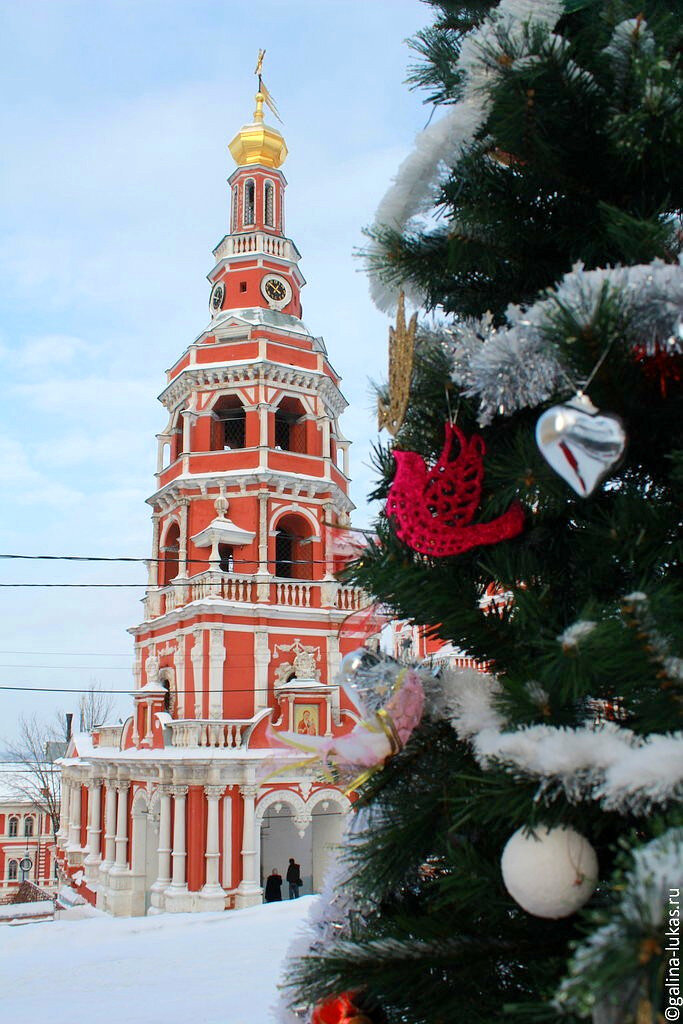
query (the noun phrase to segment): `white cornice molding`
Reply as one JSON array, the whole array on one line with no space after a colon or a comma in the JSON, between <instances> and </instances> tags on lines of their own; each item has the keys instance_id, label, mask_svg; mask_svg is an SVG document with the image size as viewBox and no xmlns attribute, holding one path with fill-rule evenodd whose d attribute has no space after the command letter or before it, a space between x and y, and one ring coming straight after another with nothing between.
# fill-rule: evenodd
<instances>
[{"instance_id":1,"label":"white cornice molding","mask_svg":"<svg viewBox=\"0 0 683 1024\"><path fill-rule=\"evenodd\" d=\"M241 360L199 364L193 363L183 368L158 396L160 402L170 411L174 410L193 390L247 382L254 383L273 384L306 391L313 391L321 397L331 418L338 418L349 405L332 378L323 372L279 363L261 358L251 361Z\"/></svg>"},{"instance_id":2,"label":"white cornice molding","mask_svg":"<svg viewBox=\"0 0 683 1024\"><path fill-rule=\"evenodd\" d=\"M173 509L181 498L206 497L209 488L219 489L222 485L228 487L239 487L241 493L230 497L248 496L254 492L246 492L246 485L260 484L273 488L273 495L285 499L311 500L315 504L321 503L320 495L332 493L332 498L324 498L324 503L331 503L335 511L352 512L356 506L337 483L330 479L283 472L251 469L202 474L181 474L146 499L149 505L167 505L166 511ZM200 495L187 495L188 488L200 489ZM309 491L307 499L303 492ZM290 490L290 495L285 494L285 490Z\"/></svg>"},{"instance_id":3,"label":"white cornice molding","mask_svg":"<svg viewBox=\"0 0 683 1024\"><path fill-rule=\"evenodd\" d=\"M344 609L289 606L280 606L268 603L236 602L214 596L195 600L182 605L169 612L141 622L136 626L130 627L126 630L133 636L174 625L189 617L212 614L230 615L242 620L244 624L235 623L230 625L242 629L248 629L250 621L254 619L291 620L295 618L302 621L319 620L325 621L334 629L343 623L349 616L349 611ZM225 624L210 622L208 624L198 623L191 628L230 628ZM325 635L326 631L322 630L320 635Z\"/></svg>"}]
</instances>

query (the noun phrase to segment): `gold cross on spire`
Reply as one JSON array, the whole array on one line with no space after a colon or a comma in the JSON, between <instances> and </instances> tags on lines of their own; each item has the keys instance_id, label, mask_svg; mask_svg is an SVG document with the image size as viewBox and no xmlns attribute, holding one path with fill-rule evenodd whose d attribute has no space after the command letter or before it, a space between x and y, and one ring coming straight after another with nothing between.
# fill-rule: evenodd
<instances>
[{"instance_id":1,"label":"gold cross on spire","mask_svg":"<svg viewBox=\"0 0 683 1024\"><path fill-rule=\"evenodd\" d=\"M256 111L255 120L259 121L263 121L262 110L262 104L264 101L277 120L282 124L282 120L274 100L264 83L262 75L263 61L267 50L259 48L256 66L254 72L258 78L257 110Z\"/></svg>"},{"instance_id":2,"label":"gold cross on spire","mask_svg":"<svg viewBox=\"0 0 683 1024\"><path fill-rule=\"evenodd\" d=\"M258 76L259 80L259 90L261 87L261 82L263 62L266 53L265 49L259 49L257 59L256 67L254 73Z\"/></svg>"}]
</instances>

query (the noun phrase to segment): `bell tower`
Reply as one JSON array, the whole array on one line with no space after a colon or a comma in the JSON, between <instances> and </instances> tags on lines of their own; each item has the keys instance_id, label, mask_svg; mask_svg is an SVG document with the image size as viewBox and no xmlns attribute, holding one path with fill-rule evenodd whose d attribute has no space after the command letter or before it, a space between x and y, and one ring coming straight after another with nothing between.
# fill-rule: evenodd
<instances>
[{"instance_id":1,"label":"bell tower","mask_svg":"<svg viewBox=\"0 0 683 1024\"><path fill-rule=\"evenodd\" d=\"M264 121L263 104L270 101L260 78L253 120L241 128L229 145L237 166L229 178L229 229L213 252L208 322L168 369L160 399L168 419L159 435L156 485L149 499L153 527L149 576L141 622L130 630L135 646L132 714L123 725L106 725L72 741L63 779L66 807L59 854L63 869L91 902L114 914L231 909L261 902L265 873L286 854L300 860L308 892L320 890L327 853L339 837L348 797L292 757L290 770L273 774L271 760L278 731L331 737L350 731L356 718L336 678L341 657L363 643L363 592L337 582L333 537L347 525L350 512L348 446L338 422L346 404L322 338L312 334L301 318L300 253L284 232L285 138Z\"/></svg>"}]
</instances>

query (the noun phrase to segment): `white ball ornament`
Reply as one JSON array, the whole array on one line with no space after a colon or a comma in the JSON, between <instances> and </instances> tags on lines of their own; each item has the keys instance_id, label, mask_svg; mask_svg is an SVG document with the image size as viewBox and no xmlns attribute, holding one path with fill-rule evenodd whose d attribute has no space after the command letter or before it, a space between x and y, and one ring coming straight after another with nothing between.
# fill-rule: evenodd
<instances>
[{"instance_id":1,"label":"white ball ornament","mask_svg":"<svg viewBox=\"0 0 683 1024\"><path fill-rule=\"evenodd\" d=\"M540 918L557 919L571 915L587 902L594 891L598 880L598 863L595 851L589 842L571 827L537 827L532 833L519 828L509 839L504 849L501 862L503 880L508 893L527 912Z\"/></svg>"}]
</instances>

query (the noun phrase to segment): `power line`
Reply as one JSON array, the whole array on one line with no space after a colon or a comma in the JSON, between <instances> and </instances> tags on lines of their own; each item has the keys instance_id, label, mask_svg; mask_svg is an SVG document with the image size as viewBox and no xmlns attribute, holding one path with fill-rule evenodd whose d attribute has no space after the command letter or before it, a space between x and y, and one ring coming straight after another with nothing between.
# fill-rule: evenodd
<instances>
[{"instance_id":1,"label":"power line","mask_svg":"<svg viewBox=\"0 0 683 1024\"><path fill-rule=\"evenodd\" d=\"M62 656L66 657L77 656L84 656L93 657L97 656L106 657L130 657L129 653L86 652L78 652L74 651L70 652L60 651L61 652L29 651L0 651L0 655L21 655L44 656ZM70 668L75 666L50 666L58 668ZM24 666L7 666L10 667L26 667ZM84 668L89 666L77 666L80 668Z\"/></svg>"},{"instance_id":2,"label":"power line","mask_svg":"<svg viewBox=\"0 0 683 1024\"><path fill-rule=\"evenodd\" d=\"M185 558L181 560L176 558L165 558L121 556L84 556L62 555L37 555L0 553L0 560L51 560L89 562L153 563L157 564L174 563L181 561L185 564L197 564L208 565L215 564L208 558ZM287 564L326 564L330 560L334 560L334 554L331 559L294 559L288 558L263 560L270 564L280 561ZM233 564L259 564L260 558L247 558L237 559L232 557ZM319 540L323 538L292 538L296 540L307 541L313 539Z\"/></svg>"},{"instance_id":3,"label":"power line","mask_svg":"<svg viewBox=\"0 0 683 1024\"><path fill-rule=\"evenodd\" d=\"M12 664L0 664L0 668L27 669L25 668L36 669L63 670L68 670L73 671L75 667L79 670L110 671L120 671L131 672L127 666L96 666L89 665L69 666L29 664L18 665Z\"/></svg>"},{"instance_id":4,"label":"power line","mask_svg":"<svg viewBox=\"0 0 683 1024\"><path fill-rule=\"evenodd\" d=\"M67 693L92 693L92 687L72 688L58 687L17 686L1 684L0 691ZM194 691L195 697L205 694L218 693L223 693L227 696L239 693L257 693L262 692L267 693L271 692L272 687L216 688L207 689L200 687ZM142 690L132 687L126 690L118 689L106 689L97 687L94 694L109 694L132 695ZM323 686L328 685L321 683L318 685Z\"/></svg>"}]
</instances>

